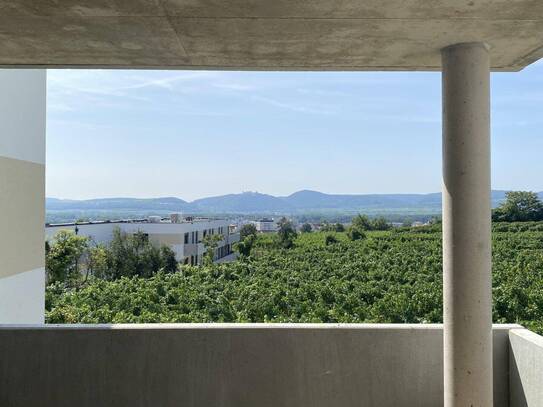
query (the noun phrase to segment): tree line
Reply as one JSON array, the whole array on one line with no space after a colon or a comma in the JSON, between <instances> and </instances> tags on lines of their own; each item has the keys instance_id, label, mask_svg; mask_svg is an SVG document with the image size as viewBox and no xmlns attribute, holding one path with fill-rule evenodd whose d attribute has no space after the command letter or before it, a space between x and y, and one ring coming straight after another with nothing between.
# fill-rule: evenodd
<instances>
[{"instance_id":1,"label":"tree line","mask_svg":"<svg viewBox=\"0 0 543 407\"><path fill-rule=\"evenodd\" d=\"M84 283L91 277L107 280L114 280L123 277L150 277L158 272L173 273L179 270L179 263L174 252L169 246L152 244L149 239L148 235L139 231L133 234L124 233L118 228L114 228L112 239L109 243L97 243L87 236L80 236L69 230L59 230L52 239L45 242L45 249L46 277L48 283L63 282L70 285L79 285ZM215 253L219 243L224 237L219 234L209 234L202 239L205 250L203 257L203 264L210 264L214 261Z\"/></svg>"},{"instance_id":2,"label":"tree line","mask_svg":"<svg viewBox=\"0 0 543 407\"><path fill-rule=\"evenodd\" d=\"M492 220L498 222L518 222L539 221L543 221L543 204L536 193L528 191L512 191L506 193L506 200L493 210L492 215Z\"/></svg>"},{"instance_id":3,"label":"tree line","mask_svg":"<svg viewBox=\"0 0 543 407\"><path fill-rule=\"evenodd\" d=\"M52 240L45 243L46 262L46 277L48 283L61 282L76 285L86 282L90 276L106 280L113 280L123 277L150 277L159 270L168 273L177 272L177 262L173 250L166 246L157 246L152 244L146 234L139 232L132 234L125 234L117 228L113 230L113 237L109 244L96 243L88 237L79 235L67 230L61 230L54 236Z\"/></svg>"}]
</instances>

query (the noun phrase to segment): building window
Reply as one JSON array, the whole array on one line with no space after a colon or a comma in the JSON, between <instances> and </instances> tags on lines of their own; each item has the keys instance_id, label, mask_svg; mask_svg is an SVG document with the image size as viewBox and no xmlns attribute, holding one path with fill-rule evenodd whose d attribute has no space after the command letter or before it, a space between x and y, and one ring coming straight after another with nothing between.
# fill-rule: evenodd
<instances>
[{"instance_id":1,"label":"building window","mask_svg":"<svg viewBox=\"0 0 543 407\"><path fill-rule=\"evenodd\" d=\"M188 232L184 234L184 243L187 244L189 243L189 234Z\"/></svg>"}]
</instances>

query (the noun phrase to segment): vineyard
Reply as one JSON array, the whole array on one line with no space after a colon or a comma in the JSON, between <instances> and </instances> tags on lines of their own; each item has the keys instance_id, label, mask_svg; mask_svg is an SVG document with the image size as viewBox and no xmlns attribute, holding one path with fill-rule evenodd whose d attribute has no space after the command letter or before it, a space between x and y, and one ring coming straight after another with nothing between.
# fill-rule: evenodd
<instances>
[{"instance_id":1,"label":"vineyard","mask_svg":"<svg viewBox=\"0 0 543 407\"><path fill-rule=\"evenodd\" d=\"M46 292L47 323L132 323L155 322L327 322L428 323L442 321L441 232L438 225L427 227L367 233L364 239L350 241L346 233L318 232L301 234L296 238L294 247L287 249L278 247L271 236L259 236L251 255L229 264L195 267L183 266L179 272L171 274L159 273L149 278L133 277L110 281L91 279L82 287L68 288L61 283L50 285ZM538 332L543 332L543 222L495 224L493 232L493 273L494 323L519 323Z\"/></svg>"}]
</instances>

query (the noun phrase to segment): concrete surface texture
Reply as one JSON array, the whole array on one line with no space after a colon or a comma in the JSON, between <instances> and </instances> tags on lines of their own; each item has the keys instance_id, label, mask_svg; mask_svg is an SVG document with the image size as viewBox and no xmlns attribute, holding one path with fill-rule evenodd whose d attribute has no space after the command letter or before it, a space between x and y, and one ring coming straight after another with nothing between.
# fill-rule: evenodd
<instances>
[{"instance_id":1,"label":"concrete surface texture","mask_svg":"<svg viewBox=\"0 0 543 407\"><path fill-rule=\"evenodd\" d=\"M444 315L445 406L492 406L492 314L491 259L490 150L490 80L488 51L483 43L470 43L449 47L443 50L443 264Z\"/></svg>"},{"instance_id":2,"label":"concrete surface texture","mask_svg":"<svg viewBox=\"0 0 543 407\"><path fill-rule=\"evenodd\" d=\"M404 406L431 407L443 405L443 338L441 325L413 325L241 324L158 324L152 325L0 327L0 405L14 407L110 406L287 407L361 406L400 407ZM496 325L494 329L494 406L508 407L509 394L508 377L509 356L508 332L519 325Z\"/></svg>"},{"instance_id":3,"label":"concrete surface texture","mask_svg":"<svg viewBox=\"0 0 543 407\"><path fill-rule=\"evenodd\" d=\"M514 407L543 407L543 337L536 334L525 329L513 329L509 332L510 352L509 350L510 364L510 405Z\"/></svg>"},{"instance_id":4,"label":"concrete surface texture","mask_svg":"<svg viewBox=\"0 0 543 407\"><path fill-rule=\"evenodd\" d=\"M489 44L493 70L518 70L543 56L543 3L539 0L324 0L302 1L280 0L109 0L0 0L0 65L97 67L251 69L306 70L439 70L441 66L440 49L452 44L477 41Z\"/></svg>"}]
</instances>

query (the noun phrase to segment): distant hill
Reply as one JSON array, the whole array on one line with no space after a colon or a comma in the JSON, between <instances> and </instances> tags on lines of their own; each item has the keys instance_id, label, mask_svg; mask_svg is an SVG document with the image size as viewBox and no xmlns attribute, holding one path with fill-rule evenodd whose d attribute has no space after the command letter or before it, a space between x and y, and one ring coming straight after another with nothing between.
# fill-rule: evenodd
<instances>
[{"instance_id":1,"label":"distant hill","mask_svg":"<svg viewBox=\"0 0 543 407\"><path fill-rule=\"evenodd\" d=\"M372 209L386 208L391 209L397 208L428 207L441 206L441 193L421 194L371 194L359 195L327 194L315 191L303 190L282 198L290 206L297 209L305 210L309 209L314 210L324 209L341 210L355 210L363 208Z\"/></svg>"},{"instance_id":2,"label":"distant hill","mask_svg":"<svg viewBox=\"0 0 543 407\"><path fill-rule=\"evenodd\" d=\"M254 192L249 192L204 198L189 202L173 197L143 199L131 198L110 198L86 200L64 200L53 198L46 198L46 209L52 211L61 211L65 210L78 211L162 211L196 213L237 213L241 214L294 213L330 211L340 212L367 211L374 213L383 213L412 211L427 212L439 212L441 208L441 193L415 194L327 194L316 191L303 190L284 197L280 197ZM505 197L506 191L492 191L492 206L498 205ZM538 196L543 197L541 191Z\"/></svg>"},{"instance_id":3,"label":"distant hill","mask_svg":"<svg viewBox=\"0 0 543 407\"><path fill-rule=\"evenodd\" d=\"M230 194L221 196L199 199L192 202L193 210L197 211L223 213L227 212L232 213L255 213L278 212L287 212L293 209L288 202L280 198L270 195L253 192L246 192L239 194Z\"/></svg>"}]
</instances>

